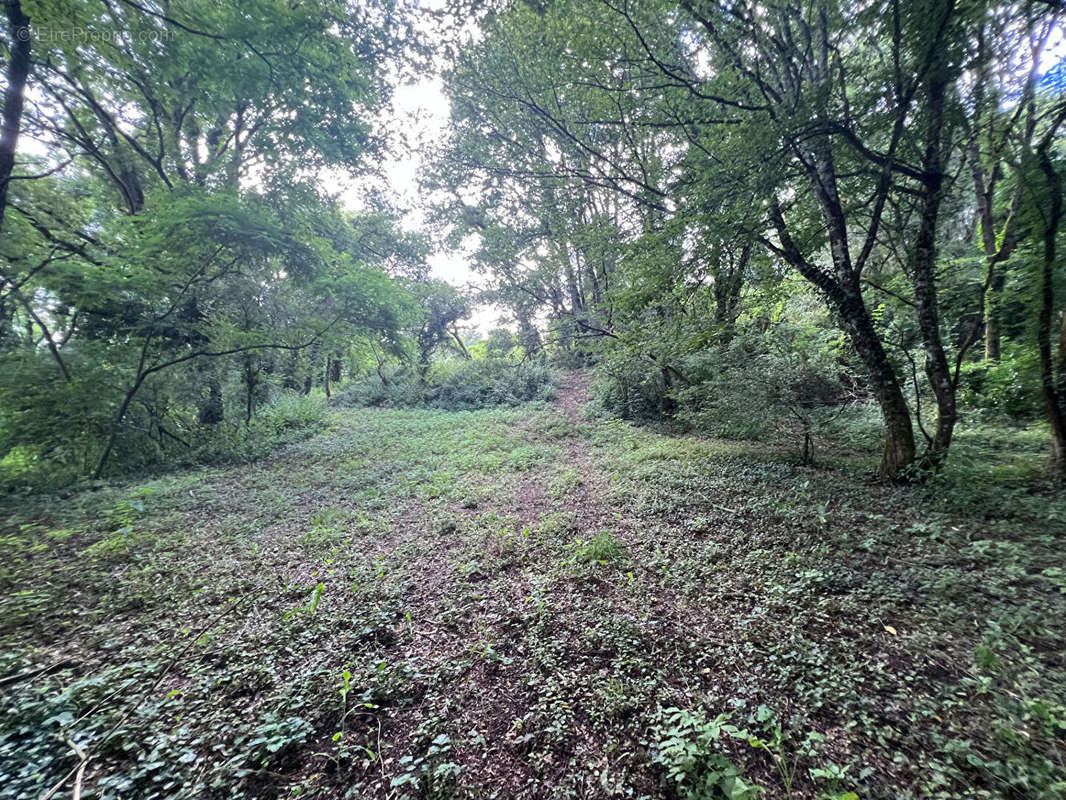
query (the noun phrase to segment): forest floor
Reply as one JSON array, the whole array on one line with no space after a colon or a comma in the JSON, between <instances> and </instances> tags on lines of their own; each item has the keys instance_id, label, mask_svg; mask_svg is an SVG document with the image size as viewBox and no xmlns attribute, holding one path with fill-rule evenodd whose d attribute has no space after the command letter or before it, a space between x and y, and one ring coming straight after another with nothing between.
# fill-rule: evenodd
<instances>
[{"instance_id":1,"label":"forest floor","mask_svg":"<svg viewBox=\"0 0 1066 800\"><path fill-rule=\"evenodd\" d=\"M582 418L588 375L568 373L554 403L478 412L338 408L325 432L247 466L196 470L55 497L23 497L0 506L0 798L60 796L132 798L669 797L1061 797L1066 785L1066 586L1064 501L1027 485L962 483L945 490L883 486L853 464L807 467L764 445L666 435L620 422Z\"/></svg>"}]
</instances>

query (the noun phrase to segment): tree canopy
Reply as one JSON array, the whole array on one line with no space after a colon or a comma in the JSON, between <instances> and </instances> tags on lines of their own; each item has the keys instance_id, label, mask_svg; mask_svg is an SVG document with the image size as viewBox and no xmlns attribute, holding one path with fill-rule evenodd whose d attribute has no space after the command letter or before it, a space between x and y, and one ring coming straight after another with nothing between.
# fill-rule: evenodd
<instances>
[{"instance_id":1,"label":"tree canopy","mask_svg":"<svg viewBox=\"0 0 1066 800\"><path fill-rule=\"evenodd\" d=\"M159 5L124 1L113 3L65 2L7 3L12 44L6 96L24 100L24 109L6 105L5 131L19 131L18 160L3 181L0 293L0 353L4 371L0 452L22 464L48 462L71 474L101 475L191 449L228 415L230 403L248 425L259 402L281 387L309 391L313 375L328 384L353 341L365 339L388 347L410 323L417 307L404 285L424 276L424 245L380 210L352 216L321 188L322 171L336 167L369 174L380 147L370 124L387 100L390 87L384 76L390 48L395 47L402 22L388 3L354 7L344 2L228 4L189 2ZM16 57L24 43L29 45L28 69L21 75Z\"/></svg>"},{"instance_id":2,"label":"tree canopy","mask_svg":"<svg viewBox=\"0 0 1066 800\"><path fill-rule=\"evenodd\" d=\"M459 232L476 239L480 262L519 319L546 312L568 348L576 335L602 339L608 354L624 348L641 370L657 369L661 409L672 409L672 393L694 381L682 363L708 347L729 345L739 320L766 319L768 303L795 274L831 313L821 324L846 335L838 360L843 371L861 373L865 390L881 409L885 430L881 475L893 479L935 471L947 455L959 416L959 390L983 338L985 363L998 362L1004 322L1027 352L1051 333L1017 330L1026 314L1020 305L1004 320L1007 276L1030 285L1040 240L1058 240L1056 205L1041 223L1026 208L1060 176L1064 98L1048 45L1061 41L1061 18L1045 3L953 3L899 0L855 4L601 2L514 3L487 13L480 38L461 50L449 74L454 128L439 158L438 183L452 199L443 205ZM1057 355L1047 352L1041 367L1053 433L1053 470L1062 470ZM1050 273L1041 307L1053 328L1059 307Z\"/></svg>"},{"instance_id":3,"label":"tree canopy","mask_svg":"<svg viewBox=\"0 0 1066 800\"><path fill-rule=\"evenodd\" d=\"M884 432L879 473L889 480L921 478L940 470L960 420L990 404L988 387L1015 364L1050 427L1052 473L1066 469L1066 386L1063 373L1060 255L1063 96L1061 14L1044 2L733 3L611 0L453 4L419 14L388 2L226 3L8 2L8 51L0 163L3 282L0 297L0 352L8 376L0 448L20 464L59 458L75 473L104 475L117 451L162 459L238 411L246 426L278 390L330 392L342 376L407 361L424 377L435 352L470 356L459 326L476 300L428 277L427 256L444 245L466 246L483 281L478 300L505 307L524 354L601 367L620 411L695 424L724 380L744 383L743 359L731 367L730 351L760 354L793 377L755 393L783 413L859 403L878 408ZM415 64L442 70L451 111L445 137L422 173L424 233L414 234L378 193L353 215L326 189L336 169L371 182L393 143L380 124L398 77Z\"/></svg>"}]
</instances>

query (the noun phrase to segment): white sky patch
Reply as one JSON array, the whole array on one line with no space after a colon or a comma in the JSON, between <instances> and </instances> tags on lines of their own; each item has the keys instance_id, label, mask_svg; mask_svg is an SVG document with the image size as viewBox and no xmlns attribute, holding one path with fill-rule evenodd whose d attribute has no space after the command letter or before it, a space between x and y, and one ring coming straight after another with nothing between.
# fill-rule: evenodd
<instances>
[{"instance_id":1,"label":"white sky patch","mask_svg":"<svg viewBox=\"0 0 1066 800\"><path fill-rule=\"evenodd\" d=\"M1062 25L1056 25L1050 35L1047 43L1041 54L1039 71L1042 75L1066 58L1066 28Z\"/></svg>"},{"instance_id":2,"label":"white sky patch","mask_svg":"<svg viewBox=\"0 0 1066 800\"><path fill-rule=\"evenodd\" d=\"M426 217L426 198L422 196L418 183L420 173L426 166L426 155L443 142L450 119L450 105L440 76L435 75L395 87L390 107L380 125L380 130L390 137L392 151L379 166L388 186L381 187L395 207L401 210L400 226L407 231L430 231ZM484 279L471 269L469 255L462 249L449 248L443 241L434 241L430 232L433 250L427 260L432 276L461 288L483 288ZM483 335L492 328L500 325L500 319L506 312L501 307L479 305L463 327ZM350 210L365 210L366 205L356 186L349 184L339 192L339 200Z\"/></svg>"},{"instance_id":3,"label":"white sky patch","mask_svg":"<svg viewBox=\"0 0 1066 800\"><path fill-rule=\"evenodd\" d=\"M414 83L397 86L392 99L391 118L384 126L397 140L397 154L392 156L382 165L396 201L407 211L402 222L404 228L410 230L423 229L425 220L417 183L420 171L425 167L424 154L442 141L450 118L450 107L440 76L433 76Z\"/></svg>"}]
</instances>

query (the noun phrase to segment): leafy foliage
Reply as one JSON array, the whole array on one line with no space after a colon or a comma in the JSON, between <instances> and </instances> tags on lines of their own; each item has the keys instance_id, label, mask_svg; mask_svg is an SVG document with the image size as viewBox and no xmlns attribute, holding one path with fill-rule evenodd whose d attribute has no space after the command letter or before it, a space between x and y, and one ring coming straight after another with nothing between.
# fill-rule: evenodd
<instances>
[{"instance_id":1,"label":"leafy foliage","mask_svg":"<svg viewBox=\"0 0 1066 800\"><path fill-rule=\"evenodd\" d=\"M958 424L970 413L998 407L1005 415L1031 414L1042 391L1052 425L1052 470L1059 473L1066 448L1052 320L1061 312L1061 280L1051 268L1061 213L1027 216L1034 203L1060 209L1062 96L1041 56L1059 22L1036 6L936 4L927 2L717 5L697 2L584 3L561 0L544 4L510 3L485 16L480 35L458 50L451 73L452 127L433 179L448 194L437 204L454 237L473 249L494 301L507 305L520 328L540 314L547 319L548 343L568 365L597 361L607 381L601 400L625 418L671 420L737 435L763 435L780 426L781 409L804 407L794 422L806 432L818 415L806 413L813 382L843 384L822 405L858 399L878 405L883 425L881 476L892 480L927 477L945 462ZM812 355L811 339L834 343L833 365ZM747 370L739 359L754 338L763 339ZM1003 352L1025 372L994 367ZM742 411L754 404L770 408L769 419ZM726 364L737 331L748 339Z\"/></svg>"},{"instance_id":2,"label":"leafy foliage","mask_svg":"<svg viewBox=\"0 0 1066 800\"><path fill-rule=\"evenodd\" d=\"M134 3L108 7L78 2L26 3L35 35L24 128L46 148L44 157L32 157L6 197L0 292L0 470L9 485L56 485L241 449L236 439L256 440L290 422L253 424L258 409L282 396L282 389L309 391L319 381L327 393L359 342L390 349L418 311L410 294L393 276L418 281L422 247L378 211L353 218L316 187L317 170L342 166L355 170L374 149L368 115L388 97L380 53L391 39L396 18L385 6L359 10L329 1L294 7L263 2L239 12L192 1L164 11ZM278 42L301 43L293 49L276 48ZM234 430L238 418L248 430Z\"/></svg>"},{"instance_id":3,"label":"leafy foliage","mask_svg":"<svg viewBox=\"0 0 1066 800\"><path fill-rule=\"evenodd\" d=\"M530 401L545 401L552 398L555 380L552 368L542 361L519 362L506 358L494 357L469 360L450 359L434 363L422 374L410 369L393 370L384 380L375 373L351 384L339 398L340 403L350 405L406 407L423 406L458 411L481 409L496 406L511 406Z\"/></svg>"},{"instance_id":4,"label":"leafy foliage","mask_svg":"<svg viewBox=\"0 0 1066 800\"><path fill-rule=\"evenodd\" d=\"M865 460L828 453L819 469L763 443L668 435L606 419L571 423L557 407L529 404L463 413L429 409L329 409L326 431L240 467L202 468L134 484L104 483L92 491L8 498L0 515L3 664L5 709L0 735L7 795L41 794L78 763L63 737L94 754L84 787L163 798L175 789L252 797L297 791L309 796L472 795L493 781L576 794L583 785L601 797L626 790L649 797L700 796L833 797L955 797L966 792L1053 799L1062 783L1062 630L1066 582L1054 562L1066 512L1062 498L1033 484L1043 462L1040 439L997 430L959 442L982 458L953 460L930 485L885 487L861 478ZM604 764L601 753L627 754Z\"/></svg>"}]
</instances>

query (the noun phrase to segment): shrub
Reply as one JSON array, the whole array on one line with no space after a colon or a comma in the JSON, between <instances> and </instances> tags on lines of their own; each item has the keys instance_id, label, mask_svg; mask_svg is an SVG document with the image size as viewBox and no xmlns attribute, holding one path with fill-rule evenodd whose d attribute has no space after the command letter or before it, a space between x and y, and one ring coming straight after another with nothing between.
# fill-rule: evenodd
<instances>
[{"instance_id":1,"label":"shrub","mask_svg":"<svg viewBox=\"0 0 1066 800\"><path fill-rule=\"evenodd\" d=\"M1025 348L1007 344L998 362L983 361L964 365L960 382L959 407L979 410L986 416L1032 419L1040 415L1042 407L1039 355L1035 348Z\"/></svg>"},{"instance_id":2,"label":"shrub","mask_svg":"<svg viewBox=\"0 0 1066 800\"><path fill-rule=\"evenodd\" d=\"M153 422L139 407L128 414L116 444L107 474L120 475L157 470L169 465L187 465L205 463L245 462L266 455L279 446L308 436L324 428L328 408L324 398L283 391L276 393L274 400L259 407L249 424L244 422L244 409L235 403L230 403L222 420L212 425L197 425L192 414L176 410L165 421L167 434L150 435ZM0 437L0 487L7 489L54 489L77 482L90 472L102 449L113 411L86 386L81 385L53 394L53 402L38 409L31 405L38 395L30 395L25 414L7 416ZM73 418L80 422L64 436L60 434ZM147 398L155 399L150 387L144 393ZM55 402L70 398L71 403L60 406ZM55 422L49 422L47 412L55 413ZM35 432L39 437L35 444L28 437Z\"/></svg>"},{"instance_id":3,"label":"shrub","mask_svg":"<svg viewBox=\"0 0 1066 800\"><path fill-rule=\"evenodd\" d=\"M884 437L884 424L881 410L874 401L848 403L844 406L815 408L811 410L812 425L821 435L860 451L874 452L882 449Z\"/></svg>"},{"instance_id":4,"label":"shrub","mask_svg":"<svg viewBox=\"0 0 1066 800\"><path fill-rule=\"evenodd\" d=\"M487 358L483 360L466 361L450 360L435 365L429 377L431 405L450 410L467 410L503 405L517 405L523 402L551 400L554 392L554 381L550 369L542 362L514 362L497 358Z\"/></svg>"},{"instance_id":5,"label":"shrub","mask_svg":"<svg viewBox=\"0 0 1066 800\"><path fill-rule=\"evenodd\" d=\"M745 779L741 770L727 756L722 741L731 738L746 738L747 734L728 722L729 716L724 713L711 721L701 712L672 707L661 710L659 722L652 727L650 742L653 762L662 770L664 782L671 795L686 800L714 800L718 798L730 798L742 800L758 797L762 792L759 788Z\"/></svg>"},{"instance_id":6,"label":"shrub","mask_svg":"<svg viewBox=\"0 0 1066 800\"><path fill-rule=\"evenodd\" d=\"M595 533L590 539L577 539L571 546L573 550L575 560L581 562L605 564L616 561L621 560L625 554L622 546L616 539L611 531L606 530Z\"/></svg>"},{"instance_id":7,"label":"shrub","mask_svg":"<svg viewBox=\"0 0 1066 800\"><path fill-rule=\"evenodd\" d=\"M677 417L693 428L727 438L762 438L796 426L808 431L814 422L812 411L839 405L847 399L847 394L836 374L839 368L824 353L771 349L762 337L736 336L727 347L706 349L693 354L683 360L683 370L690 382L677 392L678 406Z\"/></svg>"},{"instance_id":8,"label":"shrub","mask_svg":"<svg viewBox=\"0 0 1066 800\"><path fill-rule=\"evenodd\" d=\"M261 407L249 423L245 424L242 419L228 418L214 427L184 459L185 463L211 463L246 462L266 455L279 446L308 437L325 427L328 408L325 398L320 395L305 395L290 391L282 391L274 402Z\"/></svg>"},{"instance_id":9,"label":"shrub","mask_svg":"<svg viewBox=\"0 0 1066 800\"><path fill-rule=\"evenodd\" d=\"M525 402L550 400L554 392L555 377L546 363L538 361L517 362L504 358L488 358L470 360L450 359L433 364L426 373L424 383L413 368L395 369L382 375L372 373L348 386L337 399L338 404L353 406L432 407L447 410L473 410L497 406L513 406Z\"/></svg>"},{"instance_id":10,"label":"shrub","mask_svg":"<svg viewBox=\"0 0 1066 800\"><path fill-rule=\"evenodd\" d=\"M423 390L414 371L408 367L397 365L391 365L380 370L369 372L361 377L352 379L333 399L334 403L341 406L356 407L415 407L423 404Z\"/></svg>"},{"instance_id":11,"label":"shrub","mask_svg":"<svg viewBox=\"0 0 1066 800\"><path fill-rule=\"evenodd\" d=\"M804 459L810 458L813 432L827 427L853 398L842 359L834 342L802 336L792 330L785 345L763 333L739 333L727 343L702 348L675 359L669 371L632 356L607 360L600 371L600 379L594 387L593 406L624 418L649 420L673 418L692 430L725 438L754 439L789 436L801 445Z\"/></svg>"},{"instance_id":12,"label":"shrub","mask_svg":"<svg viewBox=\"0 0 1066 800\"><path fill-rule=\"evenodd\" d=\"M107 388L112 377L109 371L94 364L90 353L67 353L66 358L75 379L65 383L54 363L38 352L29 356L21 352L7 355L0 359L0 466L0 485L26 485L41 487L64 485L85 475L92 467L114 416L114 408ZM127 446L126 440L116 443L116 459L125 458L132 470L141 467L158 457L156 443L150 439L137 448ZM141 425L139 405L130 415L130 428Z\"/></svg>"},{"instance_id":13,"label":"shrub","mask_svg":"<svg viewBox=\"0 0 1066 800\"><path fill-rule=\"evenodd\" d=\"M614 416L624 419L638 421L650 421L664 418L669 405L667 388L661 374L641 363L628 363L620 364L604 363L598 372L598 378L591 387L590 406L592 412L605 416Z\"/></svg>"},{"instance_id":14,"label":"shrub","mask_svg":"<svg viewBox=\"0 0 1066 800\"><path fill-rule=\"evenodd\" d=\"M599 369L599 379L593 388L593 407L625 419L646 420L676 419L692 430L726 438L757 439L799 431L802 436L823 421L822 409L837 409L851 398L854 382L849 376L839 337L828 331L809 331L781 323L768 331L739 331L726 342L719 341L669 357L662 363L654 363L640 352L626 350L609 353Z\"/></svg>"}]
</instances>

